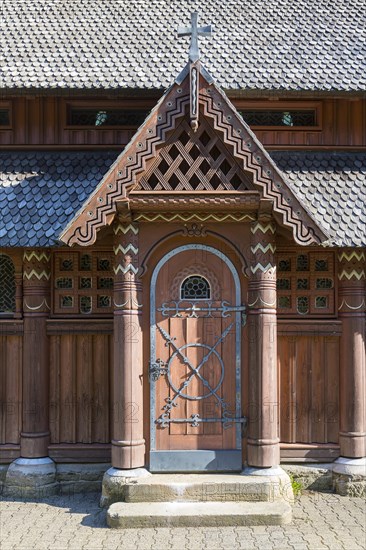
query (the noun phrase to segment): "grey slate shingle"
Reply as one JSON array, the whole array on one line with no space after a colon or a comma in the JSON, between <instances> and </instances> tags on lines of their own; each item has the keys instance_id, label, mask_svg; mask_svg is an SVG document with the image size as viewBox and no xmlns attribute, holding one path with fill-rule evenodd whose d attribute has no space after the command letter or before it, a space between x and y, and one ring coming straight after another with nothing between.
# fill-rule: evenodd
<instances>
[{"instance_id":1,"label":"grey slate shingle","mask_svg":"<svg viewBox=\"0 0 366 550\"><path fill-rule=\"evenodd\" d=\"M215 31L213 38L201 40L202 61L219 86L229 90L247 89L260 90L366 91L366 12L364 0L204 0L62 0L2 0L0 8L0 88L124 89L128 88L155 89L168 88L187 62L188 38L177 38L176 33L178 25L189 25L191 11L199 10L201 24L214 23Z\"/></svg>"},{"instance_id":2,"label":"grey slate shingle","mask_svg":"<svg viewBox=\"0 0 366 550\"><path fill-rule=\"evenodd\" d=\"M116 151L60 152L35 152L16 151L12 152L0 152L0 247L21 246L51 246L57 243L59 234L94 189L118 155ZM97 169L90 172L90 166Z\"/></svg>"},{"instance_id":3,"label":"grey slate shingle","mask_svg":"<svg viewBox=\"0 0 366 550\"><path fill-rule=\"evenodd\" d=\"M18 151L0 153L0 247L21 246L56 246L60 234L98 184L118 155L118 151L60 152L37 152ZM366 246L366 154L353 152L270 151L271 156L283 172L289 184L321 225L331 237L330 243L335 245Z\"/></svg>"},{"instance_id":4,"label":"grey slate shingle","mask_svg":"<svg viewBox=\"0 0 366 550\"><path fill-rule=\"evenodd\" d=\"M366 246L366 153L347 152L278 151L271 151L270 155L284 174L285 178L296 194L330 236L330 244L352 246Z\"/></svg>"}]
</instances>

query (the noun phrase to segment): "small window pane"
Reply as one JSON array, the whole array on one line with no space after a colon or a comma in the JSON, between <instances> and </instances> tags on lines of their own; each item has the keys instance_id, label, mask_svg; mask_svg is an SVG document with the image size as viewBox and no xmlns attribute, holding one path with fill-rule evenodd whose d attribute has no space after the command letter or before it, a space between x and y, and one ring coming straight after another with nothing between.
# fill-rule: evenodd
<instances>
[{"instance_id":1,"label":"small window pane","mask_svg":"<svg viewBox=\"0 0 366 550\"><path fill-rule=\"evenodd\" d=\"M80 289L87 289L92 288L92 279L89 277L81 277L80 280Z\"/></svg>"},{"instance_id":2,"label":"small window pane","mask_svg":"<svg viewBox=\"0 0 366 550\"><path fill-rule=\"evenodd\" d=\"M62 259L60 270L63 271L72 271L73 269L73 260L71 259L64 259L63 261Z\"/></svg>"},{"instance_id":3,"label":"small window pane","mask_svg":"<svg viewBox=\"0 0 366 550\"><path fill-rule=\"evenodd\" d=\"M91 312L92 304L92 298L89 296L81 296L80 299L80 312L84 314L87 314Z\"/></svg>"},{"instance_id":4,"label":"small window pane","mask_svg":"<svg viewBox=\"0 0 366 550\"><path fill-rule=\"evenodd\" d=\"M301 279L297 279L297 288L298 290L302 290L309 289L309 281L307 278L303 278Z\"/></svg>"},{"instance_id":5,"label":"small window pane","mask_svg":"<svg viewBox=\"0 0 366 550\"><path fill-rule=\"evenodd\" d=\"M329 289L333 288L333 280L329 278L319 278L317 279L316 280L316 289Z\"/></svg>"},{"instance_id":6,"label":"small window pane","mask_svg":"<svg viewBox=\"0 0 366 550\"><path fill-rule=\"evenodd\" d=\"M291 271L291 261L286 259L287 260L281 259L283 260L280 260L278 265L279 269L279 271Z\"/></svg>"},{"instance_id":7,"label":"small window pane","mask_svg":"<svg viewBox=\"0 0 366 550\"><path fill-rule=\"evenodd\" d=\"M80 259L80 270L83 271L90 271L92 268L92 263L91 256L88 254L83 254Z\"/></svg>"},{"instance_id":8,"label":"small window pane","mask_svg":"<svg viewBox=\"0 0 366 550\"><path fill-rule=\"evenodd\" d=\"M320 296L315 298L315 307L319 309L322 308L327 308L328 306L328 298L324 296Z\"/></svg>"},{"instance_id":9,"label":"small window pane","mask_svg":"<svg viewBox=\"0 0 366 550\"><path fill-rule=\"evenodd\" d=\"M73 288L73 283L72 278L71 278L61 277L63 278L58 278L56 281L56 288L61 289L69 289Z\"/></svg>"},{"instance_id":10,"label":"small window pane","mask_svg":"<svg viewBox=\"0 0 366 550\"><path fill-rule=\"evenodd\" d=\"M99 278L98 279L98 288L101 289L113 289L113 278L107 277L101 277Z\"/></svg>"},{"instance_id":11,"label":"small window pane","mask_svg":"<svg viewBox=\"0 0 366 550\"><path fill-rule=\"evenodd\" d=\"M278 300L278 307L282 309L283 308L291 308L291 300L290 296L280 296Z\"/></svg>"},{"instance_id":12,"label":"small window pane","mask_svg":"<svg viewBox=\"0 0 366 550\"><path fill-rule=\"evenodd\" d=\"M277 279L277 289L280 290L290 290L291 288L291 283L290 279Z\"/></svg>"},{"instance_id":13,"label":"small window pane","mask_svg":"<svg viewBox=\"0 0 366 550\"><path fill-rule=\"evenodd\" d=\"M105 296L102 295L98 296L98 308L107 308L111 307L111 297L109 296Z\"/></svg>"},{"instance_id":14,"label":"small window pane","mask_svg":"<svg viewBox=\"0 0 366 550\"><path fill-rule=\"evenodd\" d=\"M73 297L71 296L61 296L61 307L64 308L68 308L73 307Z\"/></svg>"},{"instance_id":15,"label":"small window pane","mask_svg":"<svg viewBox=\"0 0 366 550\"><path fill-rule=\"evenodd\" d=\"M309 298L305 296L301 296L297 298L297 309L298 313L303 314L307 314L309 311Z\"/></svg>"},{"instance_id":16,"label":"small window pane","mask_svg":"<svg viewBox=\"0 0 366 550\"><path fill-rule=\"evenodd\" d=\"M299 255L297 258L296 270L299 271L308 271L309 269L309 265L308 256L304 254L305 255Z\"/></svg>"},{"instance_id":17,"label":"small window pane","mask_svg":"<svg viewBox=\"0 0 366 550\"><path fill-rule=\"evenodd\" d=\"M328 261L324 259L318 259L316 260L315 261L315 270L318 271L328 271Z\"/></svg>"},{"instance_id":18,"label":"small window pane","mask_svg":"<svg viewBox=\"0 0 366 550\"><path fill-rule=\"evenodd\" d=\"M9 109L0 109L0 126L9 126L10 124L10 113Z\"/></svg>"},{"instance_id":19,"label":"small window pane","mask_svg":"<svg viewBox=\"0 0 366 550\"><path fill-rule=\"evenodd\" d=\"M202 277L198 276L191 276L184 280L181 287L181 299L210 299L210 287L208 281Z\"/></svg>"},{"instance_id":20,"label":"small window pane","mask_svg":"<svg viewBox=\"0 0 366 550\"><path fill-rule=\"evenodd\" d=\"M98 270L101 271L110 271L111 269L111 267L110 260L105 258L98 258Z\"/></svg>"}]
</instances>

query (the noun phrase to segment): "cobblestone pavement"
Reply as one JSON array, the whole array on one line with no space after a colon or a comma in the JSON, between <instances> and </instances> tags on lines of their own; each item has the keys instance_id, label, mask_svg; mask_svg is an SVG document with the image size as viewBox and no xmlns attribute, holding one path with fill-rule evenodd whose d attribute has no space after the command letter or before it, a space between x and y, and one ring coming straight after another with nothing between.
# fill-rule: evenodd
<instances>
[{"instance_id":1,"label":"cobblestone pavement","mask_svg":"<svg viewBox=\"0 0 366 550\"><path fill-rule=\"evenodd\" d=\"M194 528L174 528L114 530L106 528L105 513L98 506L99 495L95 494L50 497L40 502L29 502L4 499L0 502L1 517L0 550L77 550L81 549L96 550L175 549L179 550L222 549L282 549L305 550L335 549L366 550L366 501L360 498L351 498L330 494L312 493L297 499L294 508L294 519L292 524L283 527L273 526Z\"/></svg>"}]
</instances>

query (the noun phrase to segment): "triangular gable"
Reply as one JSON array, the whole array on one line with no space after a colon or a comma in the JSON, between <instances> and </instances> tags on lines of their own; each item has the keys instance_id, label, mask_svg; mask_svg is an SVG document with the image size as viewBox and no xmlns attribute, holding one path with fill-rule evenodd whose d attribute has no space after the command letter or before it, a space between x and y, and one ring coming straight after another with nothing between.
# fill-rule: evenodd
<instances>
[{"instance_id":1,"label":"triangular gable","mask_svg":"<svg viewBox=\"0 0 366 550\"><path fill-rule=\"evenodd\" d=\"M128 200L128 195L137 185L141 175L148 172L151 166L157 159L161 149L169 143L169 138L183 117L187 117L190 103L189 76L186 70L183 80L175 83L163 96L129 144L116 160L93 193L63 232L60 239L69 245L89 245L95 242L98 230L111 222L116 211L117 202ZM327 237L287 184L282 174L254 134L238 113L227 97L210 79L198 61L196 65L199 71L199 100L200 114L218 135L243 172L243 180L250 178L255 189L259 191L262 197L273 201L273 209L280 223L292 230L294 239L298 244L307 245L324 241Z\"/></svg>"}]
</instances>

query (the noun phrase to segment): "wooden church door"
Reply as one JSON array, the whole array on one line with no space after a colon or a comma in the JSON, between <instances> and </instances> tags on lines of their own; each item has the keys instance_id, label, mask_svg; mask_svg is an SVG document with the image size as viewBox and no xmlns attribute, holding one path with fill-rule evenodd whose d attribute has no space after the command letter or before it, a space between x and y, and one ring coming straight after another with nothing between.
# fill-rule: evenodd
<instances>
[{"instance_id":1,"label":"wooden church door","mask_svg":"<svg viewBox=\"0 0 366 550\"><path fill-rule=\"evenodd\" d=\"M152 275L150 299L151 356L150 361L151 401L151 434L150 471L233 471L242 469L241 442L241 415L240 392L241 346L240 342L243 310L238 273L230 260L218 250L212 247L198 244L191 244L174 249L163 257L157 265Z\"/></svg>"}]
</instances>

